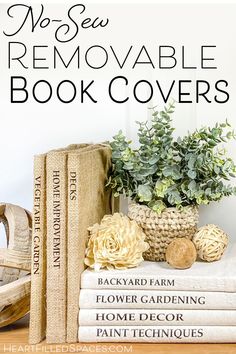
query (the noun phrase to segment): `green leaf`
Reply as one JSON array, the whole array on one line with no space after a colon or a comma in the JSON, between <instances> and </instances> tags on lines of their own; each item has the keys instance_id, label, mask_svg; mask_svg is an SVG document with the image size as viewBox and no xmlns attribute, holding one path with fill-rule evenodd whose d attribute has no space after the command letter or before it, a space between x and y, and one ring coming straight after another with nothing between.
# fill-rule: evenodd
<instances>
[{"instance_id":1,"label":"green leaf","mask_svg":"<svg viewBox=\"0 0 236 354\"><path fill-rule=\"evenodd\" d=\"M162 198L164 197L166 192L170 186L174 184L174 182L173 181L169 179L166 179L161 181L159 180L157 181L155 185L155 193L157 197Z\"/></svg>"},{"instance_id":2,"label":"green leaf","mask_svg":"<svg viewBox=\"0 0 236 354\"><path fill-rule=\"evenodd\" d=\"M150 162L148 163L152 165L156 163L157 163L159 159L159 155L156 154L150 158L148 162Z\"/></svg>"},{"instance_id":3,"label":"green leaf","mask_svg":"<svg viewBox=\"0 0 236 354\"><path fill-rule=\"evenodd\" d=\"M181 204L181 197L179 192L177 191L179 190L174 190L168 193L168 202L173 206Z\"/></svg>"},{"instance_id":4,"label":"green leaf","mask_svg":"<svg viewBox=\"0 0 236 354\"><path fill-rule=\"evenodd\" d=\"M181 178L181 175L179 166L175 165L171 166L168 166L163 169L163 175L166 177L170 177L175 180L177 180Z\"/></svg>"},{"instance_id":5,"label":"green leaf","mask_svg":"<svg viewBox=\"0 0 236 354\"><path fill-rule=\"evenodd\" d=\"M220 167L216 165L214 167L214 172L217 174L221 173L220 172Z\"/></svg>"},{"instance_id":6,"label":"green leaf","mask_svg":"<svg viewBox=\"0 0 236 354\"><path fill-rule=\"evenodd\" d=\"M193 169L196 161L196 157L195 156L191 156L188 162L188 167L189 169Z\"/></svg>"},{"instance_id":7,"label":"green leaf","mask_svg":"<svg viewBox=\"0 0 236 354\"><path fill-rule=\"evenodd\" d=\"M196 173L197 172L193 170L189 170L187 174L189 178L194 179L195 179L197 175Z\"/></svg>"},{"instance_id":8,"label":"green leaf","mask_svg":"<svg viewBox=\"0 0 236 354\"><path fill-rule=\"evenodd\" d=\"M212 188L208 188L205 190L205 194L208 196L210 196L212 192L211 189Z\"/></svg>"},{"instance_id":9,"label":"green leaf","mask_svg":"<svg viewBox=\"0 0 236 354\"><path fill-rule=\"evenodd\" d=\"M139 201L142 202L147 202L151 201L152 197L152 191L150 187L146 185L139 185L138 188L138 193Z\"/></svg>"},{"instance_id":10,"label":"green leaf","mask_svg":"<svg viewBox=\"0 0 236 354\"><path fill-rule=\"evenodd\" d=\"M152 117L153 115L154 117L158 115L158 111L156 111L152 113Z\"/></svg>"},{"instance_id":11,"label":"green leaf","mask_svg":"<svg viewBox=\"0 0 236 354\"><path fill-rule=\"evenodd\" d=\"M158 200L156 201L151 204L149 204L149 206L151 209L159 214L161 214L164 209L165 211L166 207L165 203L162 200Z\"/></svg>"},{"instance_id":12,"label":"green leaf","mask_svg":"<svg viewBox=\"0 0 236 354\"><path fill-rule=\"evenodd\" d=\"M188 185L189 190L192 192L198 191L197 190L197 184L195 180L192 180Z\"/></svg>"}]
</instances>

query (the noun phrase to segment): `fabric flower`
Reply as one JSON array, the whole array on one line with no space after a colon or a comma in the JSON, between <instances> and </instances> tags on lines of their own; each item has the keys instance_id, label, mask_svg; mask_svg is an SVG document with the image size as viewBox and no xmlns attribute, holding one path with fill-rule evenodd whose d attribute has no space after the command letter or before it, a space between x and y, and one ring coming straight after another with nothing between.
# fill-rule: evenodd
<instances>
[{"instance_id":1,"label":"fabric flower","mask_svg":"<svg viewBox=\"0 0 236 354\"><path fill-rule=\"evenodd\" d=\"M138 266L143 260L142 253L146 251L149 247L148 243L145 240L145 235L143 231L134 220L131 220L126 216L120 213L116 213L113 215L105 215L100 224L96 224L89 228L90 235L86 251L85 260L86 265L97 270L101 268L114 269L112 268L121 269L131 268Z\"/></svg>"}]
</instances>

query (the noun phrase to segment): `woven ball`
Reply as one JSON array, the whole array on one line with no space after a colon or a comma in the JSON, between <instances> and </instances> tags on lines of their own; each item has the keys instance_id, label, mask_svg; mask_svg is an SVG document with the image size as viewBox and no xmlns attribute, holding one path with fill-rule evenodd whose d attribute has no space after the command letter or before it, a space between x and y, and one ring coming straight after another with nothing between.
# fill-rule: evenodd
<instances>
[{"instance_id":1,"label":"woven ball","mask_svg":"<svg viewBox=\"0 0 236 354\"><path fill-rule=\"evenodd\" d=\"M199 258L205 261L210 262L220 260L228 244L228 237L225 232L215 225L209 224L198 229L197 233L194 236L192 241L194 242Z\"/></svg>"}]
</instances>

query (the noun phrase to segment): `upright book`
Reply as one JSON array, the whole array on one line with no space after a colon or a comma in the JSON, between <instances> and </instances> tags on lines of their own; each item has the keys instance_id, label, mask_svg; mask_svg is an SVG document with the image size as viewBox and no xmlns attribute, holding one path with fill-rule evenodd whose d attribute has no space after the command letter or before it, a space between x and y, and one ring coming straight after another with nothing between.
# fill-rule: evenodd
<instances>
[{"instance_id":1,"label":"upright book","mask_svg":"<svg viewBox=\"0 0 236 354\"><path fill-rule=\"evenodd\" d=\"M31 303L30 318L29 341L32 344L36 344L45 338L46 332L46 255L46 241L47 225L46 211L47 207L46 198L47 185L46 180L46 164L47 154L42 154L40 155L36 155L34 159L34 192L33 215L33 228L32 232L33 234L32 257L31 282ZM54 150L54 152L65 152L67 153L71 150L87 147L90 144L73 144L65 148Z\"/></svg>"},{"instance_id":2,"label":"upright book","mask_svg":"<svg viewBox=\"0 0 236 354\"><path fill-rule=\"evenodd\" d=\"M31 285L30 319L29 338L29 344L36 344L45 338L46 330L46 257L46 154L34 156L34 193L33 214L32 219L33 223L32 230L32 240Z\"/></svg>"},{"instance_id":3,"label":"upright book","mask_svg":"<svg viewBox=\"0 0 236 354\"><path fill-rule=\"evenodd\" d=\"M80 151L71 151L68 157L68 280L67 299L68 303L67 308L67 342L76 342L78 338L78 320L79 306L80 278L84 268L84 256L87 238L88 238L88 227L100 221L104 215L112 212L112 198L110 190L105 189L105 185L108 172L111 166L111 151L108 146L100 145L95 145Z\"/></svg>"},{"instance_id":4,"label":"upright book","mask_svg":"<svg viewBox=\"0 0 236 354\"><path fill-rule=\"evenodd\" d=\"M47 305L46 338L48 343L64 343L66 340L66 285L67 269L66 265L67 261L66 246L67 239L66 236L67 230L66 226L67 216L67 154L63 151L52 151L47 154L47 162L46 166L47 170L47 248L47 290L46 294L47 298Z\"/></svg>"},{"instance_id":5,"label":"upright book","mask_svg":"<svg viewBox=\"0 0 236 354\"><path fill-rule=\"evenodd\" d=\"M39 227L34 231L35 239L34 251L36 260L36 252L40 246L37 259L40 275L36 277L32 272L33 276L30 335L30 343L35 344L41 341L45 336L45 330L48 343L76 342L78 333L78 314L79 308L78 301L80 286L80 276L84 268L84 256L85 246L88 235L87 228L93 224L100 221L104 214L111 213L114 206L111 192L105 188L106 179L108 171L111 166L111 152L109 147L103 144L76 144L60 149L54 150L35 158L35 198L37 202L35 206L35 223ZM32 265L36 270L36 262Z\"/></svg>"}]
</instances>

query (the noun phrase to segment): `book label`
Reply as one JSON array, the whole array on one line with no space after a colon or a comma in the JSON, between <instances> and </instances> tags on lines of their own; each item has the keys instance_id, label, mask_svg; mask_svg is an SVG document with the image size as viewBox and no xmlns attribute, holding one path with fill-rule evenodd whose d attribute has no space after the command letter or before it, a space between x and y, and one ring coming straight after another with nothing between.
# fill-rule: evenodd
<instances>
[{"instance_id":1,"label":"book label","mask_svg":"<svg viewBox=\"0 0 236 354\"><path fill-rule=\"evenodd\" d=\"M164 325L169 326L204 325L202 326L209 325L234 326L236 323L236 311L226 310L210 310L206 311L205 309L194 310L189 310L181 309L177 310L171 309L162 309L161 306L157 309L91 309L80 309L79 316L79 324L82 326L146 326L162 326Z\"/></svg>"},{"instance_id":2,"label":"book label","mask_svg":"<svg viewBox=\"0 0 236 354\"><path fill-rule=\"evenodd\" d=\"M105 286L112 286L116 287L118 286L131 287L136 286L134 287L140 286L145 287L143 286L160 287L174 287L175 285L175 280L173 279L159 278L161 279L155 278L151 278L147 279L143 278L116 278L114 277L110 278L106 278L98 277L97 281L97 285L100 287Z\"/></svg>"},{"instance_id":3,"label":"book label","mask_svg":"<svg viewBox=\"0 0 236 354\"><path fill-rule=\"evenodd\" d=\"M100 290L99 292L95 289L82 289L80 293L80 308L97 309L125 308L140 309L157 308L168 309L218 309L236 309L236 293L212 292L191 291L187 292L180 291L176 291L132 290Z\"/></svg>"},{"instance_id":4,"label":"book label","mask_svg":"<svg viewBox=\"0 0 236 354\"><path fill-rule=\"evenodd\" d=\"M84 342L160 342L178 342L189 343L193 342L210 343L229 343L235 341L236 333L236 326L184 326L180 327L176 326L158 326L144 326L140 327L134 326L113 326L107 327L95 326L91 327L81 326L79 329L79 341Z\"/></svg>"}]
</instances>

